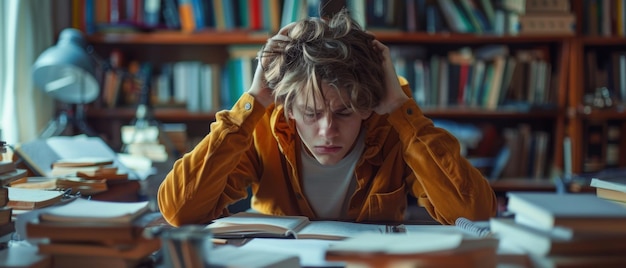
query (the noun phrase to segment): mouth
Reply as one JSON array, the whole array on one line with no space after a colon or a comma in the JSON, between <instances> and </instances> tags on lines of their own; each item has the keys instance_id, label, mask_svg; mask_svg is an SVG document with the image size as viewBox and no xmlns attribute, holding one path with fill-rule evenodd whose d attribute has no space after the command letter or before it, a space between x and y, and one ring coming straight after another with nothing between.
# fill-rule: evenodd
<instances>
[{"instance_id":1,"label":"mouth","mask_svg":"<svg viewBox=\"0 0 626 268\"><path fill-rule=\"evenodd\" d=\"M338 146L317 146L313 149L315 149L316 153L321 154L331 154L336 153L340 151L342 147Z\"/></svg>"}]
</instances>

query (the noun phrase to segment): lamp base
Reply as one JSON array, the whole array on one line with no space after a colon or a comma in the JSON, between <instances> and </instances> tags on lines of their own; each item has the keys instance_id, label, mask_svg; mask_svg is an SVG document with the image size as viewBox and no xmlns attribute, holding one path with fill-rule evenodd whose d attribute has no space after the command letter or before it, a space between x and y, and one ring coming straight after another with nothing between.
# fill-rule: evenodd
<instances>
[{"instance_id":1,"label":"lamp base","mask_svg":"<svg viewBox=\"0 0 626 268\"><path fill-rule=\"evenodd\" d=\"M59 136L63 134L70 126L76 128L82 133L92 137L98 136L87 124L82 117L76 117L74 116L66 110L62 110L56 118L49 121L46 127L39 136L39 138L43 139L55 136Z\"/></svg>"}]
</instances>

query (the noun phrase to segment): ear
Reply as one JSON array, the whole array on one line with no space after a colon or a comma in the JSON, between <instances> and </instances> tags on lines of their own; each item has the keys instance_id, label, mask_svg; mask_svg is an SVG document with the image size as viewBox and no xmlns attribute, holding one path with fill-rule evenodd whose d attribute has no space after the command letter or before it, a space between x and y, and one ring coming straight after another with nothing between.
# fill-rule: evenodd
<instances>
[{"instance_id":1,"label":"ear","mask_svg":"<svg viewBox=\"0 0 626 268\"><path fill-rule=\"evenodd\" d=\"M288 119L296 120L295 119L294 115L292 111L293 110L289 110L288 113Z\"/></svg>"},{"instance_id":2,"label":"ear","mask_svg":"<svg viewBox=\"0 0 626 268\"><path fill-rule=\"evenodd\" d=\"M360 113L361 115L362 120L364 120L370 117L372 113L371 109L370 111L362 112Z\"/></svg>"}]
</instances>

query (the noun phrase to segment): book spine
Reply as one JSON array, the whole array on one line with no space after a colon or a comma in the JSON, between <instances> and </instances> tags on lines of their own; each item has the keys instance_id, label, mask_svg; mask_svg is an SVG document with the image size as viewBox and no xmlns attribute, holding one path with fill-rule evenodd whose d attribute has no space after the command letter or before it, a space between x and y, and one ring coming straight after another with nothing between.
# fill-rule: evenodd
<instances>
[{"instance_id":1,"label":"book spine","mask_svg":"<svg viewBox=\"0 0 626 268\"><path fill-rule=\"evenodd\" d=\"M26 201L9 200L7 204L7 207L10 207L14 209L15 210L31 210L35 209L35 203Z\"/></svg>"},{"instance_id":2,"label":"book spine","mask_svg":"<svg viewBox=\"0 0 626 268\"><path fill-rule=\"evenodd\" d=\"M180 0L178 8L179 12L181 26L181 30L188 33L191 32L195 31L196 29L193 7L191 0Z\"/></svg>"}]
</instances>

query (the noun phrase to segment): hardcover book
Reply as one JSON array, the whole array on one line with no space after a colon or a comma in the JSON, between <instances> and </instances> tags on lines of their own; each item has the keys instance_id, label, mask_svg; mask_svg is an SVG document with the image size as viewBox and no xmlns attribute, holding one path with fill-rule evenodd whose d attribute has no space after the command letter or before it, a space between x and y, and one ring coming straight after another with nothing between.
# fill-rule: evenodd
<instances>
[{"instance_id":1,"label":"hardcover book","mask_svg":"<svg viewBox=\"0 0 626 268\"><path fill-rule=\"evenodd\" d=\"M148 201L136 202L119 202L91 200L79 198L64 205L55 207L42 212L39 217L41 221L56 222L89 222L110 223L130 223L140 216L149 211Z\"/></svg>"},{"instance_id":2,"label":"hardcover book","mask_svg":"<svg viewBox=\"0 0 626 268\"><path fill-rule=\"evenodd\" d=\"M614 254L620 254L626 251L626 235L576 235L569 237L561 235L557 232L540 230L521 224L515 222L514 219L492 218L490 222L491 231L504 243L508 243L515 245L532 254L541 256L552 255L584 255L589 254L598 255L603 254L607 255Z\"/></svg>"},{"instance_id":3,"label":"hardcover book","mask_svg":"<svg viewBox=\"0 0 626 268\"><path fill-rule=\"evenodd\" d=\"M509 199L507 204L508 210L515 213L515 218L516 222L544 230L551 230L557 227L567 229L573 232L612 233L621 233L626 234L626 208L610 201L599 198L593 194L575 193L568 193L564 194L540 192L509 192L507 195Z\"/></svg>"},{"instance_id":4,"label":"hardcover book","mask_svg":"<svg viewBox=\"0 0 626 268\"><path fill-rule=\"evenodd\" d=\"M21 188L9 187L8 193L9 199L7 206L17 210L31 210L45 207L53 205L58 203L62 200L64 193L63 191L48 190L32 189L25 189Z\"/></svg>"},{"instance_id":5,"label":"hardcover book","mask_svg":"<svg viewBox=\"0 0 626 268\"><path fill-rule=\"evenodd\" d=\"M26 223L26 236L29 238L46 238L53 242L94 242L107 245L124 244L132 243L138 240L142 235L143 230L160 217L160 213L146 213L131 223L122 223L116 224L104 222L83 222L79 221L73 222L54 222L35 220Z\"/></svg>"},{"instance_id":6,"label":"hardcover book","mask_svg":"<svg viewBox=\"0 0 626 268\"><path fill-rule=\"evenodd\" d=\"M10 172L15 170L16 169L15 164L11 161L4 160L0 160L0 174L2 174Z\"/></svg>"}]
</instances>

